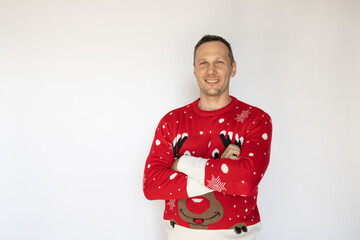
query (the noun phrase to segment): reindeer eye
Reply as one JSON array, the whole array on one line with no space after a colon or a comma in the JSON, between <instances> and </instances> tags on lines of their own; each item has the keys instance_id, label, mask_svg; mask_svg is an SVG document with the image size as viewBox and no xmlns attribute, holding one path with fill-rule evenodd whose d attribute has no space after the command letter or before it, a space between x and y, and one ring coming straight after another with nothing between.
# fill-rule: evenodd
<instances>
[{"instance_id":1,"label":"reindeer eye","mask_svg":"<svg viewBox=\"0 0 360 240\"><path fill-rule=\"evenodd\" d=\"M219 150L218 149L214 149L214 151L212 153L213 158L219 158Z\"/></svg>"}]
</instances>

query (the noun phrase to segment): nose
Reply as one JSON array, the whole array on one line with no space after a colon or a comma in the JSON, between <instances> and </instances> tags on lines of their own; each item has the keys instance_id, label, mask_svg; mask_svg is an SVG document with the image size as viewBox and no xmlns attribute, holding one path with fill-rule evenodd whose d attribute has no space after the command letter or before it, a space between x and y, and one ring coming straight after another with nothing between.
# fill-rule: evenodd
<instances>
[{"instance_id":1,"label":"nose","mask_svg":"<svg viewBox=\"0 0 360 240\"><path fill-rule=\"evenodd\" d=\"M207 74L211 76L214 75L216 75L216 67L214 65L210 64L207 69Z\"/></svg>"}]
</instances>

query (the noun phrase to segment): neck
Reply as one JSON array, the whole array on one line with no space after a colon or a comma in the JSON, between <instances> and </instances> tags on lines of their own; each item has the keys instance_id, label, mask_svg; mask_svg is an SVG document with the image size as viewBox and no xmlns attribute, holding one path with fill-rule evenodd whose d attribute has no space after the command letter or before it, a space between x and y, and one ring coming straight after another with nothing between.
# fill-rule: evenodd
<instances>
[{"instance_id":1,"label":"neck","mask_svg":"<svg viewBox=\"0 0 360 240\"><path fill-rule=\"evenodd\" d=\"M230 99L232 98L228 95L220 97L205 96L207 97L201 96L200 95L200 99L198 105L201 110L210 111L216 110L224 107L230 103L232 99Z\"/></svg>"}]
</instances>

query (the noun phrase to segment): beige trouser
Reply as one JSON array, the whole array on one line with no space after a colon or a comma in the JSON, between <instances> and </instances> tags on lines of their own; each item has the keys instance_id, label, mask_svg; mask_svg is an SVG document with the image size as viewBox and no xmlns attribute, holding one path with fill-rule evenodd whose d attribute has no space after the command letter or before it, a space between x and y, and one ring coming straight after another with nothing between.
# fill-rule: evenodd
<instances>
[{"instance_id":1,"label":"beige trouser","mask_svg":"<svg viewBox=\"0 0 360 240\"><path fill-rule=\"evenodd\" d=\"M167 224L168 240L213 240L211 239L218 240L255 240L255 237L260 230L260 222L254 225L248 226L248 232L243 232L237 235L233 229L219 230L199 230L186 228L175 224L175 228L171 227L169 221Z\"/></svg>"}]
</instances>

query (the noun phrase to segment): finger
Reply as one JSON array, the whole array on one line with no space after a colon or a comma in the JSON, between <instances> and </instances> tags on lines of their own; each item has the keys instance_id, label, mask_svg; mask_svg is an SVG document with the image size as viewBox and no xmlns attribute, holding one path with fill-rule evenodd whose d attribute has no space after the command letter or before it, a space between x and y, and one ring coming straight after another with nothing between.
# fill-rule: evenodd
<instances>
[{"instance_id":1,"label":"finger","mask_svg":"<svg viewBox=\"0 0 360 240\"><path fill-rule=\"evenodd\" d=\"M227 149L224 151L230 151L235 153L239 155L240 153L240 148L238 146L234 145L229 145Z\"/></svg>"},{"instance_id":2,"label":"finger","mask_svg":"<svg viewBox=\"0 0 360 240\"><path fill-rule=\"evenodd\" d=\"M240 150L238 149L230 149L228 153L228 154L237 156L237 158L240 154Z\"/></svg>"},{"instance_id":3,"label":"finger","mask_svg":"<svg viewBox=\"0 0 360 240\"><path fill-rule=\"evenodd\" d=\"M236 145L232 144L229 144L227 148L225 150L221 156L221 158L228 158L235 159L239 159L240 152L240 148Z\"/></svg>"},{"instance_id":4,"label":"finger","mask_svg":"<svg viewBox=\"0 0 360 240\"><path fill-rule=\"evenodd\" d=\"M236 151L231 150L229 151L225 154L224 155L225 158L236 159L240 158L239 157L239 153Z\"/></svg>"},{"instance_id":5,"label":"finger","mask_svg":"<svg viewBox=\"0 0 360 240\"><path fill-rule=\"evenodd\" d=\"M232 155L227 158L233 160L238 160L238 156L234 155Z\"/></svg>"},{"instance_id":6,"label":"finger","mask_svg":"<svg viewBox=\"0 0 360 240\"><path fill-rule=\"evenodd\" d=\"M240 147L234 144L229 144L231 145L227 146L234 150L240 151Z\"/></svg>"}]
</instances>

